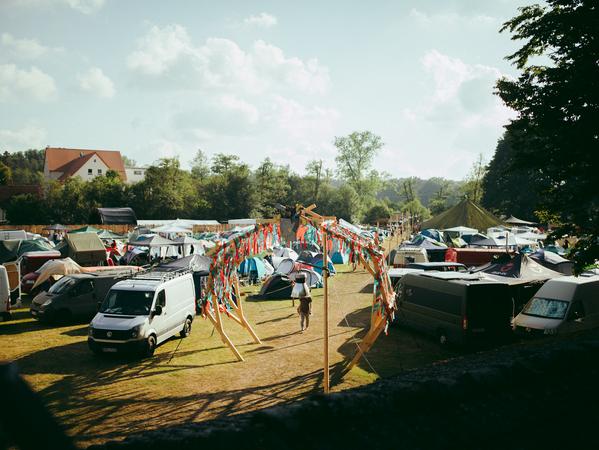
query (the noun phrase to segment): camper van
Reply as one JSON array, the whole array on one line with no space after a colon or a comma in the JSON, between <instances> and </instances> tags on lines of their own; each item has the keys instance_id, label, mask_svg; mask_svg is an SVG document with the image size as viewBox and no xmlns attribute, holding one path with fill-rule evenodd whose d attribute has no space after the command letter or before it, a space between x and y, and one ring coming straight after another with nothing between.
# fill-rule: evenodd
<instances>
[{"instance_id":1,"label":"camper van","mask_svg":"<svg viewBox=\"0 0 599 450\"><path fill-rule=\"evenodd\" d=\"M407 273L400 279L397 317L400 325L416 329L435 336L442 345L447 343L464 344L482 340L507 340L511 334L511 323L513 307L507 284L486 279L483 275L454 272L431 272Z\"/></svg>"},{"instance_id":2,"label":"camper van","mask_svg":"<svg viewBox=\"0 0 599 450\"><path fill-rule=\"evenodd\" d=\"M111 288L90 325L88 341L89 348L96 354L124 351L133 351L144 356L152 356L157 345L178 334L183 338L189 335L196 310L194 281L189 269L178 272L151 272L135 276L117 283Z\"/></svg>"},{"instance_id":3,"label":"camper van","mask_svg":"<svg viewBox=\"0 0 599 450\"><path fill-rule=\"evenodd\" d=\"M88 320L95 315L98 309L98 303L102 301L110 288L124 277L132 274L136 268L123 267L118 269L94 273L86 273L66 275L50 287L49 292L42 292L35 296L30 307L30 312L33 317L44 322L50 322L54 321L67 322L74 318L84 318Z\"/></svg>"},{"instance_id":4,"label":"camper van","mask_svg":"<svg viewBox=\"0 0 599 450\"><path fill-rule=\"evenodd\" d=\"M599 276L593 274L583 275L577 277L571 276L552 279L547 281L524 307L514 320L514 330L520 335L530 336L541 335L551 335L569 333L599 327Z\"/></svg>"},{"instance_id":5,"label":"camper van","mask_svg":"<svg viewBox=\"0 0 599 450\"><path fill-rule=\"evenodd\" d=\"M7 269L2 265L0 265L0 317L5 321L10 320L11 316L10 310L11 308L11 293L9 279Z\"/></svg>"}]
</instances>

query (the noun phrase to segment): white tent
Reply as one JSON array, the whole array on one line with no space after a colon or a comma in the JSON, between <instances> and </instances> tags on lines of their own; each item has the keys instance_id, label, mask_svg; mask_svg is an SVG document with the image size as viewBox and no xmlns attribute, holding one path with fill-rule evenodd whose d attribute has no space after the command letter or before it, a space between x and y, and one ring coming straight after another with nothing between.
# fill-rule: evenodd
<instances>
[{"instance_id":1,"label":"white tent","mask_svg":"<svg viewBox=\"0 0 599 450\"><path fill-rule=\"evenodd\" d=\"M82 267L70 258L66 258L62 259L58 259L50 260L45 263L35 272L40 274L32 288L36 287L47 280L52 276L62 276L70 274L77 274L82 272Z\"/></svg>"},{"instance_id":2,"label":"white tent","mask_svg":"<svg viewBox=\"0 0 599 450\"><path fill-rule=\"evenodd\" d=\"M465 235L474 234L478 233L478 230L471 228L463 226L456 226L458 227L454 227L441 230L441 231L457 233L461 236L461 235Z\"/></svg>"},{"instance_id":3,"label":"white tent","mask_svg":"<svg viewBox=\"0 0 599 450\"><path fill-rule=\"evenodd\" d=\"M286 258L290 258L294 261L297 260L298 256L297 252L290 248L284 247L274 247L273 252L274 256Z\"/></svg>"},{"instance_id":4,"label":"white tent","mask_svg":"<svg viewBox=\"0 0 599 450\"><path fill-rule=\"evenodd\" d=\"M152 229L151 231L156 233L171 234L180 234L178 233L190 234L192 233L191 229L179 225L173 224L168 224Z\"/></svg>"}]
</instances>

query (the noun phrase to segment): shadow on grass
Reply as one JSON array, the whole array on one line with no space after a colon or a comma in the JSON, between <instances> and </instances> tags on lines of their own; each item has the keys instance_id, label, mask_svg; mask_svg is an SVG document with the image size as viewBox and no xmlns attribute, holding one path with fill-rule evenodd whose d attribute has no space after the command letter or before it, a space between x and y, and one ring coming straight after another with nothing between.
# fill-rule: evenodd
<instances>
[{"instance_id":1,"label":"shadow on grass","mask_svg":"<svg viewBox=\"0 0 599 450\"><path fill-rule=\"evenodd\" d=\"M84 341L59 347L51 348L28 355L16 361L20 371L24 375L47 374L63 375L39 391L44 400L76 439L85 442L121 438L127 434L210 418L217 418L254 409L260 409L276 404L289 403L321 390L322 378L321 370L259 386L228 390L220 389L186 395L168 395L169 390L161 390L152 377L167 374L176 378L159 378L163 382L170 379L175 384L179 372L228 363L187 364L178 362L185 356L214 350L219 347L177 353L178 358L169 364L172 352L157 354L152 358L142 360L124 356L93 357ZM113 384L131 380L136 380L122 388L110 389Z\"/></svg>"}]
</instances>

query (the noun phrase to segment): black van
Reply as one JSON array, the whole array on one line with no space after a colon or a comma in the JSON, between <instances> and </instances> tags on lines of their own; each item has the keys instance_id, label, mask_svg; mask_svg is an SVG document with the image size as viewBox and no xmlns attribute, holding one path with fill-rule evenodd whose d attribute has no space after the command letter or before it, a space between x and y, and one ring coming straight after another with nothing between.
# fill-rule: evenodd
<instances>
[{"instance_id":1,"label":"black van","mask_svg":"<svg viewBox=\"0 0 599 450\"><path fill-rule=\"evenodd\" d=\"M473 274L450 272L422 272L420 273L409 273L403 276L398 287L399 295L397 317L400 324L434 335L441 344L451 343L462 344L485 340L507 340L511 335L511 323L513 312L513 305L508 285L504 283L489 280L478 274Z\"/></svg>"},{"instance_id":2,"label":"black van","mask_svg":"<svg viewBox=\"0 0 599 450\"><path fill-rule=\"evenodd\" d=\"M98 307L98 303L102 301L110 288L124 277L133 273L135 269L129 268L123 268L122 270L116 269L93 273L72 274L64 276L58 281L46 292L42 292L35 297L31 303L30 312L33 317L41 321L54 321L67 322L73 318L84 319L92 318L96 314Z\"/></svg>"}]
</instances>

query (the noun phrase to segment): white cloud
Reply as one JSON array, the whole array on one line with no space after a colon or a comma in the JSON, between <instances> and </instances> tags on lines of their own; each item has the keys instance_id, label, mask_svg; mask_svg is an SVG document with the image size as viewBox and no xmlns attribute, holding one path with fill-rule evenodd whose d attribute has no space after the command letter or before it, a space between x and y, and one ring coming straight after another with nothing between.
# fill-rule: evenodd
<instances>
[{"instance_id":1,"label":"white cloud","mask_svg":"<svg viewBox=\"0 0 599 450\"><path fill-rule=\"evenodd\" d=\"M252 26L263 27L268 28L276 25L278 21L276 17L267 13L263 12L257 15L252 15L244 19L244 24Z\"/></svg>"},{"instance_id":2,"label":"white cloud","mask_svg":"<svg viewBox=\"0 0 599 450\"><path fill-rule=\"evenodd\" d=\"M331 139L334 130L340 116L339 112L333 108L326 108L317 106L313 107L307 107L296 101L279 96L275 96L272 108L272 116L281 130L295 139L308 139L312 141L323 139Z\"/></svg>"},{"instance_id":3,"label":"white cloud","mask_svg":"<svg viewBox=\"0 0 599 450\"><path fill-rule=\"evenodd\" d=\"M316 58L305 61L295 57L287 57L280 48L257 40L247 52L241 49L237 43L229 39L217 38L209 38L201 45L195 45L183 26L175 24L163 27L153 26L146 35L138 41L137 49L129 55L127 62L130 69L137 73L165 81L170 80L172 86L189 89L198 88L223 88L240 93L259 94L273 88L289 88L308 93L323 93L328 89L329 81L328 69L320 65Z\"/></svg>"},{"instance_id":4,"label":"white cloud","mask_svg":"<svg viewBox=\"0 0 599 450\"><path fill-rule=\"evenodd\" d=\"M459 14L455 12L449 12L430 14L414 8L410 10L409 18L420 25L429 28L433 28L453 26L488 26L499 23L499 19L483 14Z\"/></svg>"},{"instance_id":5,"label":"white cloud","mask_svg":"<svg viewBox=\"0 0 599 450\"><path fill-rule=\"evenodd\" d=\"M94 66L84 73L78 75L79 86L83 90L94 94L101 98L112 98L115 93L114 85L111 79L105 75L101 69Z\"/></svg>"},{"instance_id":6,"label":"white cloud","mask_svg":"<svg viewBox=\"0 0 599 450\"><path fill-rule=\"evenodd\" d=\"M9 33L3 33L0 38L0 43L6 48L8 53L13 57L21 59L36 59L52 51L59 51L62 49L54 48L50 48L40 44L37 40L24 38L20 39L15 37Z\"/></svg>"},{"instance_id":7,"label":"white cloud","mask_svg":"<svg viewBox=\"0 0 599 450\"><path fill-rule=\"evenodd\" d=\"M0 149L3 151L17 151L32 148L41 148L45 146L46 133L45 129L39 127L34 125L28 125L17 130L4 129L0 129Z\"/></svg>"},{"instance_id":8,"label":"white cloud","mask_svg":"<svg viewBox=\"0 0 599 450\"><path fill-rule=\"evenodd\" d=\"M83 14L93 14L100 10L105 4L106 0L2 0L10 4L8 5L35 8L51 8L58 5L67 6Z\"/></svg>"},{"instance_id":9,"label":"white cloud","mask_svg":"<svg viewBox=\"0 0 599 450\"><path fill-rule=\"evenodd\" d=\"M7 101L25 98L29 98L41 101L48 101L54 98L56 94L56 86L53 78L34 66L27 70L19 69L15 64L0 64L0 101Z\"/></svg>"}]
</instances>

